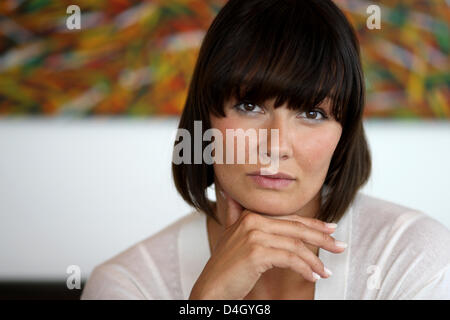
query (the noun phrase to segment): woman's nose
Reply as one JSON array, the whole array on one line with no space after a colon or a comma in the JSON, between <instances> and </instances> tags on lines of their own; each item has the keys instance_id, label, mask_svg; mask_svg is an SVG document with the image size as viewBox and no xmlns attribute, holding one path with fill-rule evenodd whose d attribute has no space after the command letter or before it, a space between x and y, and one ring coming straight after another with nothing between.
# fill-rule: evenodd
<instances>
[{"instance_id":1,"label":"woman's nose","mask_svg":"<svg viewBox=\"0 0 450 320\"><path fill-rule=\"evenodd\" d=\"M267 128L268 141L267 150L267 156L270 157L278 152L278 158L282 160L286 160L292 157L292 153L293 153L291 137L292 129L289 128L289 123L287 118L280 115L274 115L271 120Z\"/></svg>"}]
</instances>

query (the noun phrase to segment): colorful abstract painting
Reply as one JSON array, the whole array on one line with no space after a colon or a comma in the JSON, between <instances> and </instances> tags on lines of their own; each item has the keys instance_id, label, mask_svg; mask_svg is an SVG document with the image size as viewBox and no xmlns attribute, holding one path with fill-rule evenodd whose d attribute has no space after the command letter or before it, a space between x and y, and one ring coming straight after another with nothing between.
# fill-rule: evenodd
<instances>
[{"instance_id":1,"label":"colorful abstract painting","mask_svg":"<svg viewBox=\"0 0 450 320\"><path fill-rule=\"evenodd\" d=\"M159 0L143 1L121 0L0 0L0 117L17 116L56 116L83 117L105 115L126 116L179 115L182 110L200 45L206 31L214 17L226 1L222 0ZM343 9L357 31L360 40L367 87L366 117L413 118L450 118L448 57L449 53L449 28L450 14L448 0L389 0L385 1L335 0L336 4ZM381 29L369 29L366 24L369 14L365 11L371 3L381 7ZM66 9L75 3L81 10L81 29L68 29L67 20L71 13Z\"/></svg>"},{"instance_id":2,"label":"colorful abstract painting","mask_svg":"<svg viewBox=\"0 0 450 320\"><path fill-rule=\"evenodd\" d=\"M336 4L345 11L347 16L357 31L361 46L363 64L366 80L367 94L366 115L381 117L435 118L450 119L450 79L449 68L450 36L449 32L450 10L450 2L443 0L396 0L376 1L354 0L335 0ZM373 4L379 6L381 14L381 29L369 29L366 23L370 15L366 9Z\"/></svg>"}]
</instances>

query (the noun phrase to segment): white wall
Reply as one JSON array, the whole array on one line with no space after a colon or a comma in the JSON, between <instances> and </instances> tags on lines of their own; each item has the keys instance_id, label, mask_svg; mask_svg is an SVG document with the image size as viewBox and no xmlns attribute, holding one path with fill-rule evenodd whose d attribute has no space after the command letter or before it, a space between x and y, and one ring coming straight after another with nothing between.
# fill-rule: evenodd
<instances>
[{"instance_id":1,"label":"white wall","mask_svg":"<svg viewBox=\"0 0 450 320\"><path fill-rule=\"evenodd\" d=\"M69 119L0 119L0 279L65 279L67 266L74 264L81 267L83 278L87 278L94 266L161 229L191 210L176 193L170 171L172 143L178 118L124 119ZM450 227L450 166L450 122L406 122L371 120L364 124L373 156L373 175L363 192L423 211Z\"/></svg>"}]
</instances>

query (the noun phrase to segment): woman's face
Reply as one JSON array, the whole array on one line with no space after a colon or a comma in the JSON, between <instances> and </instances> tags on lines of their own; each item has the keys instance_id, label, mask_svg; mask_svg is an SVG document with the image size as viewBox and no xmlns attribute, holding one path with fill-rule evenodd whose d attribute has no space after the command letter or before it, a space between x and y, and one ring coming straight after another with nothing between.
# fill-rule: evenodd
<instances>
[{"instance_id":1,"label":"woman's face","mask_svg":"<svg viewBox=\"0 0 450 320\"><path fill-rule=\"evenodd\" d=\"M270 215L302 214L313 201L318 201L319 192L324 182L332 156L341 136L342 126L331 116L330 101L326 99L323 103L311 112L301 112L294 110L290 110L284 105L276 109L273 108L274 99L260 105L238 102L233 98L224 104L225 118L217 118L211 114L211 126L221 131L223 139L224 160L222 164L214 163L215 181L226 192L244 207L252 211ZM268 138L266 146L268 154L273 156L271 136L271 129L278 129L278 157L277 172L287 174L295 178L285 185L275 187L269 183L273 182L250 174L263 168L268 168L269 164L261 164L259 156L256 164L249 163L249 147L248 139L245 145L245 163L241 164L237 163L237 139L235 138L234 145L226 144L226 129L238 129L242 128L244 132L248 129L255 129L258 135L261 129L266 129ZM234 164L225 164L226 155L230 148L234 149ZM258 151L260 146L257 139ZM323 112L327 119L319 112Z\"/></svg>"}]
</instances>

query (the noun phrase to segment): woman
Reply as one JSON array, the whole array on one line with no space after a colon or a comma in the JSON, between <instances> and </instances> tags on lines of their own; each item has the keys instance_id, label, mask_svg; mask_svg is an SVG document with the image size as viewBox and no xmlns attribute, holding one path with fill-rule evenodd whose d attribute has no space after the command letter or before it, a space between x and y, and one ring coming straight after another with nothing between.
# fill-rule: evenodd
<instances>
[{"instance_id":1,"label":"woman","mask_svg":"<svg viewBox=\"0 0 450 320\"><path fill-rule=\"evenodd\" d=\"M353 29L341 11L329 0L230 0L218 14L205 36L191 82L179 128L191 134L191 145L195 145L195 121L201 121L202 131L216 129L224 140L215 135L214 143L221 142L225 147L221 155L211 151L215 163L189 161L173 163L173 176L178 192L196 210L163 230L96 267L83 292L82 299L391 299L450 299L450 232L443 225L421 212L358 192L370 177L371 161L362 123L365 92L358 42ZM277 162L276 171L264 172L264 165L247 161L253 147L245 146L245 163L218 161L237 148L225 139L227 129L268 130L268 142L264 154ZM211 186L215 188L216 202L209 201L206 190ZM192 161L196 156L184 149L180 155ZM204 140L198 154L203 155L208 142ZM260 155L264 143L261 139L256 151Z\"/></svg>"}]
</instances>

